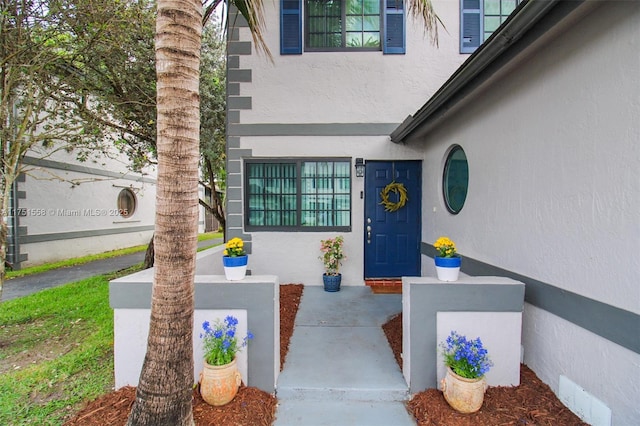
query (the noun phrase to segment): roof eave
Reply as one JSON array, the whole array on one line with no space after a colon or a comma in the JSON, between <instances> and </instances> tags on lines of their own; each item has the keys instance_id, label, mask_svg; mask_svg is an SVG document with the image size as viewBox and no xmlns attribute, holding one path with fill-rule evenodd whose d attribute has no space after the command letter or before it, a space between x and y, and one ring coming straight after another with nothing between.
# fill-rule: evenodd
<instances>
[{"instance_id":1,"label":"roof eave","mask_svg":"<svg viewBox=\"0 0 640 426\"><path fill-rule=\"evenodd\" d=\"M465 90L485 69L499 58L518 41L536 24L561 2L564 6L552 24L554 24L582 4L584 0L563 2L559 0L530 0L520 4L517 9L454 73L428 101L413 115L408 116L390 135L392 143L406 143L420 136L424 135L440 121L451 107L464 98ZM530 44L544 33L540 33L533 37L528 38L526 45ZM519 46L521 50L527 46Z\"/></svg>"}]
</instances>

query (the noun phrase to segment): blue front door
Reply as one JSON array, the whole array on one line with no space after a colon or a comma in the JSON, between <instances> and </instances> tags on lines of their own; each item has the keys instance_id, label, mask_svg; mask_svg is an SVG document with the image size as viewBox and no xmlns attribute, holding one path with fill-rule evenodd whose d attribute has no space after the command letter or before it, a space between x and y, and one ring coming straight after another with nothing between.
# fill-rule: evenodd
<instances>
[{"instance_id":1,"label":"blue front door","mask_svg":"<svg viewBox=\"0 0 640 426\"><path fill-rule=\"evenodd\" d=\"M365 215L364 238L365 278L397 278L403 276L420 276L421 203L421 161L375 161L367 160L365 167ZM382 193L388 185L394 182L403 185L407 193L407 201L399 208L399 193L388 192L387 200L396 211L388 211L382 203Z\"/></svg>"}]
</instances>

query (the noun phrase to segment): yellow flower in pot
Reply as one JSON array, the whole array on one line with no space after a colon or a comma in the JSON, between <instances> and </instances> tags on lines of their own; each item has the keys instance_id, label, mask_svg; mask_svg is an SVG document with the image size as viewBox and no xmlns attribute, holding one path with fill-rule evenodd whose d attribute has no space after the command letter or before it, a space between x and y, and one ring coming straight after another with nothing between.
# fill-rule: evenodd
<instances>
[{"instance_id":1,"label":"yellow flower in pot","mask_svg":"<svg viewBox=\"0 0 640 426\"><path fill-rule=\"evenodd\" d=\"M241 280L245 277L248 263L248 256L245 251L244 246L244 241L238 236L227 241L223 255L223 265L226 278L231 281L236 281Z\"/></svg>"},{"instance_id":2,"label":"yellow flower in pot","mask_svg":"<svg viewBox=\"0 0 640 426\"><path fill-rule=\"evenodd\" d=\"M437 250L439 255L435 256L435 265L438 279L442 281L457 281L459 274L461 262L461 258L457 253L456 245L450 238L443 236L438 238L434 244L434 248Z\"/></svg>"}]
</instances>

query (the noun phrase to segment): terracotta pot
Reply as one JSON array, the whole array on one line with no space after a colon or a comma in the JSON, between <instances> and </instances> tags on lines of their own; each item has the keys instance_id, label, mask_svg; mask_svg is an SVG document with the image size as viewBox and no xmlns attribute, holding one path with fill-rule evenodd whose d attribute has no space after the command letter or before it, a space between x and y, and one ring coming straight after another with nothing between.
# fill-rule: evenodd
<instances>
[{"instance_id":1,"label":"terracotta pot","mask_svg":"<svg viewBox=\"0 0 640 426\"><path fill-rule=\"evenodd\" d=\"M241 383L241 376L237 367L236 358L232 362L228 364L220 366L209 365L205 359L203 369L200 375L200 392L204 400L211 405L216 406L224 405L231 401L235 396Z\"/></svg>"},{"instance_id":2,"label":"terracotta pot","mask_svg":"<svg viewBox=\"0 0 640 426\"><path fill-rule=\"evenodd\" d=\"M485 392L487 387L486 382L483 375L481 378L470 379L462 377L453 372L451 368L447 368L447 373L444 379L441 380L442 391L446 400L452 408L461 413L472 413L478 411L482 406Z\"/></svg>"}]
</instances>

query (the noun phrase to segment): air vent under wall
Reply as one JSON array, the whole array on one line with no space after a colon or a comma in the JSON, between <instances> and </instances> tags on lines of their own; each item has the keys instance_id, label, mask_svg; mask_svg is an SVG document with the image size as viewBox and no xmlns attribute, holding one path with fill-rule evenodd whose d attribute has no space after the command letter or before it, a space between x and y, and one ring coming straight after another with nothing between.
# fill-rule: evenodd
<instances>
[{"instance_id":1,"label":"air vent under wall","mask_svg":"<svg viewBox=\"0 0 640 426\"><path fill-rule=\"evenodd\" d=\"M592 426L611 426L611 409L598 399L589 393L584 389L563 375L559 376L559 400L584 421Z\"/></svg>"}]
</instances>

